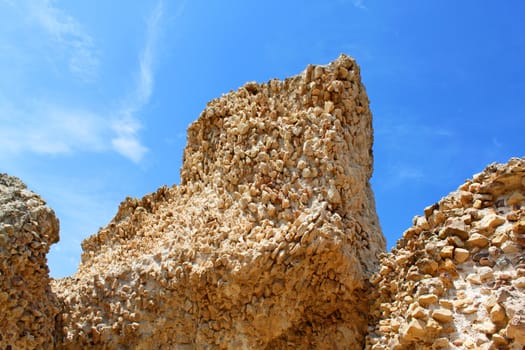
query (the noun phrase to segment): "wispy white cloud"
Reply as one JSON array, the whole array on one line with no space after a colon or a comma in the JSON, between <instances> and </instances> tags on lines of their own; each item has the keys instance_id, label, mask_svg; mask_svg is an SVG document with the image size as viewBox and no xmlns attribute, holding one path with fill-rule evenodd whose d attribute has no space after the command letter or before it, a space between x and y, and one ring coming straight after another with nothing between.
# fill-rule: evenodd
<instances>
[{"instance_id":1,"label":"wispy white cloud","mask_svg":"<svg viewBox=\"0 0 525 350\"><path fill-rule=\"evenodd\" d=\"M350 3L355 7L361 9L366 9L366 7L364 3L364 0L340 0L340 3L346 4Z\"/></svg>"},{"instance_id":2,"label":"wispy white cloud","mask_svg":"<svg viewBox=\"0 0 525 350\"><path fill-rule=\"evenodd\" d=\"M0 101L0 122L2 126L0 130L0 158L12 157L24 152L28 152L40 154L65 154L81 150L100 151L105 149L104 138L105 131L104 120L97 115L84 110L53 105L45 103L29 103L24 109L16 108L5 101Z\"/></svg>"},{"instance_id":3,"label":"wispy white cloud","mask_svg":"<svg viewBox=\"0 0 525 350\"><path fill-rule=\"evenodd\" d=\"M162 2L159 1L150 16L147 23L147 29L146 42L142 52L141 53L139 61L139 81L137 89L137 104L140 105L147 103L153 91L154 77L153 72L155 61L155 55L161 18L162 18L163 8Z\"/></svg>"},{"instance_id":4,"label":"wispy white cloud","mask_svg":"<svg viewBox=\"0 0 525 350\"><path fill-rule=\"evenodd\" d=\"M68 67L71 73L77 78L87 82L95 80L98 74L99 60L98 54L95 47L93 38L85 31L81 24L72 17L55 6L51 0L31 0L29 1L21 1L17 4L24 7L28 15L30 20L34 22L47 33L58 48L66 52L68 59Z\"/></svg>"},{"instance_id":5,"label":"wispy white cloud","mask_svg":"<svg viewBox=\"0 0 525 350\"><path fill-rule=\"evenodd\" d=\"M92 82L96 77L100 62L94 40L77 20L61 9L51 0L26 0L14 1L0 0L0 4L21 22L29 25L34 34L26 36L30 43L22 45L13 40L0 40L0 53L4 52L11 57L15 54L17 62L25 62L18 65L19 75L26 76L26 80L20 80L21 91L26 89L29 93L24 96L12 96L11 91L0 91L0 157L6 157L24 152L40 154L65 154L77 151L105 151L112 150L136 163L140 163L149 150L140 140L140 132L143 127L140 115L146 105L150 102L154 89L159 36L161 32L164 10L162 1L158 1L145 22L145 36L143 48L137 55L137 64L135 74L135 83L123 97L113 99L118 102L116 108L96 111L92 103L64 103L63 98L49 98L58 94L51 94L44 97L34 96L28 97L34 87L31 82L32 70L36 63L49 63L59 66L66 63L71 78ZM176 10L177 17L181 14L185 1ZM33 60L42 54L46 57L42 62ZM51 67L46 66L44 72Z\"/></svg>"},{"instance_id":6,"label":"wispy white cloud","mask_svg":"<svg viewBox=\"0 0 525 350\"><path fill-rule=\"evenodd\" d=\"M364 0L354 0L352 1L354 6L361 9L366 9L366 6L364 4Z\"/></svg>"},{"instance_id":7,"label":"wispy white cloud","mask_svg":"<svg viewBox=\"0 0 525 350\"><path fill-rule=\"evenodd\" d=\"M154 84L154 71L156 60L157 45L163 12L163 4L160 0L153 10L147 21L147 28L145 45L139 57L139 65L137 83L135 88L124 102L122 107L118 114L119 116L113 121L112 126L115 135L111 142L115 150L122 155L137 163L141 161L149 149L141 143L138 133L142 126L137 115L144 106L148 104L153 92Z\"/></svg>"},{"instance_id":8,"label":"wispy white cloud","mask_svg":"<svg viewBox=\"0 0 525 350\"><path fill-rule=\"evenodd\" d=\"M127 118L121 118L114 121L112 125L112 128L116 135L112 138L111 143L115 151L136 163L140 162L148 150L141 142L138 136L138 132L141 127L139 122L136 118L131 117Z\"/></svg>"}]
</instances>

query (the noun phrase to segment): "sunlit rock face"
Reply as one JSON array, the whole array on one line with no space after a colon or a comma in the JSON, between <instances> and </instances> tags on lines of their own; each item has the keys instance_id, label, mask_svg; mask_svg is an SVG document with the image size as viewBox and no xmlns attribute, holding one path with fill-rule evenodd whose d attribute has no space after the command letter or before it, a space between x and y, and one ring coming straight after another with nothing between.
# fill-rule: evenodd
<instances>
[{"instance_id":1,"label":"sunlit rock face","mask_svg":"<svg viewBox=\"0 0 525 350\"><path fill-rule=\"evenodd\" d=\"M51 293L49 273L46 256L50 245L58 241L59 222L54 213L39 196L27 189L25 184L17 178L4 174L0 174L0 349L53 349L55 328L55 317L58 313L55 296Z\"/></svg>"},{"instance_id":2,"label":"sunlit rock face","mask_svg":"<svg viewBox=\"0 0 525 350\"><path fill-rule=\"evenodd\" d=\"M59 297L63 311L59 318L57 348L149 349L362 349L367 328L368 279L377 268L378 255L385 247L369 182L372 172L372 120L358 66L353 59L343 55L327 66L309 66L301 74L283 81L275 80L263 84L251 83L210 102L197 120L189 127L180 186L163 187L141 199L128 199L122 203L114 219L104 228L83 242L82 264L74 276L54 281L53 289Z\"/></svg>"},{"instance_id":3,"label":"sunlit rock face","mask_svg":"<svg viewBox=\"0 0 525 350\"><path fill-rule=\"evenodd\" d=\"M513 158L506 164L493 164L414 218L412 227L405 231L392 252L387 254L375 210L373 195L369 182L372 172L372 126L368 102L355 61L343 55L327 66L309 66L299 76L263 84L251 83L210 102L189 129L179 186L163 187L141 199L126 198L109 224L83 242L82 264L72 277L49 281L46 257L50 244L58 242L58 220L42 199L14 177L0 174L0 348L5 349L392 349L496 349L523 350L525 342L525 158Z\"/></svg>"},{"instance_id":4,"label":"sunlit rock face","mask_svg":"<svg viewBox=\"0 0 525 350\"><path fill-rule=\"evenodd\" d=\"M525 345L525 159L513 158L506 164L492 164L447 196L424 210L424 215L414 217L414 226L407 230L392 252L382 257L380 272L372 279L375 289L371 311L371 333L367 340L367 349L500 349L522 350Z\"/></svg>"}]
</instances>

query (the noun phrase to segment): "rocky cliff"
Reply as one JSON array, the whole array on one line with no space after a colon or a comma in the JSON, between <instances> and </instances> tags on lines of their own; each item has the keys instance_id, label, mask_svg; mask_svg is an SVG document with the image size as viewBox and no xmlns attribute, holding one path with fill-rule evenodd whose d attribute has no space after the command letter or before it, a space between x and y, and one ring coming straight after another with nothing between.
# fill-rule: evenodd
<instances>
[{"instance_id":1,"label":"rocky cliff","mask_svg":"<svg viewBox=\"0 0 525 350\"><path fill-rule=\"evenodd\" d=\"M55 317L58 313L57 303L51 291L49 273L46 257L50 245L58 241L59 222L54 213L39 196L28 190L24 184L17 178L0 173L0 349L53 349L55 329Z\"/></svg>"},{"instance_id":2,"label":"rocky cliff","mask_svg":"<svg viewBox=\"0 0 525 350\"><path fill-rule=\"evenodd\" d=\"M82 263L77 273L69 278L55 281L53 287L62 305L58 348L207 349L349 349L362 347L367 327L368 279L377 268L377 256L385 247L369 182L372 172L372 122L367 98L356 63L343 55L327 66L310 66L296 77L260 84L250 83L209 103L198 119L189 128L181 175L181 186L164 187L140 200L127 199L109 225L83 242Z\"/></svg>"},{"instance_id":3,"label":"rocky cliff","mask_svg":"<svg viewBox=\"0 0 525 350\"><path fill-rule=\"evenodd\" d=\"M367 349L501 349L522 350L525 343L525 158L510 160L508 164L493 164L435 204L425 208L424 215L414 217L414 226L405 231L395 248L381 258L381 269L373 279L374 291L370 322L372 331L367 340Z\"/></svg>"}]
</instances>

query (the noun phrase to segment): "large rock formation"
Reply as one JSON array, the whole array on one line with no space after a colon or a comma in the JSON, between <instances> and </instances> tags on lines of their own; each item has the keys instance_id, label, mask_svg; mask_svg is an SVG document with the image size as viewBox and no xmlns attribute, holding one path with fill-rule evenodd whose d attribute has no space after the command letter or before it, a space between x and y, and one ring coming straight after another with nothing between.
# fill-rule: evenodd
<instances>
[{"instance_id":1,"label":"large rock formation","mask_svg":"<svg viewBox=\"0 0 525 350\"><path fill-rule=\"evenodd\" d=\"M327 66L310 66L297 77L262 84L250 83L209 103L197 121L189 127L180 186L163 187L141 199L126 199L109 225L83 242L82 263L74 276L49 282L46 256L50 245L58 240L58 220L42 200L15 178L0 174L0 349L243 349L495 349L522 350L525 344L525 158L511 160L505 165L494 164L414 218L414 226L407 230L391 253L386 254L369 183L372 170L372 127L368 103L355 61L343 55Z\"/></svg>"},{"instance_id":2,"label":"large rock formation","mask_svg":"<svg viewBox=\"0 0 525 350\"><path fill-rule=\"evenodd\" d=\"M30 191L26 187L19 179L0 173L0 349L53 349L55 328L55 317L59 311L56 307L56 301L51 291L46 256L50 245L58 241L58 233L59 223L54 213L39 196Z\"/></svg>"},{"instance_id":3,"label":"large rock formation","mask_svg":"<svg viewBox=\"0 0 525 350\"><path fill-rule=\"evenodd\" d=\"M239 89L210 102L197 121L190 126L181 174L182 184L171 188L164 187L140 200L126 199L109 225L83 242L82 262L77 274L55 282L53 288L60 300L63 312L60 318L58 348L139 349L357 349L362 347L367 328L368 278L376 269L378 253L384 250L384 240L380 230L369 180L372 173L372 127L368 101L356 63L348 57L342 56L328 66L310 66L298 76L281 81L273 80L265 84L249 83Z\"/></svg>"},{"instance_id":4,"label":"large rock formation","mask_svg":"<svg viewBox=\"0 0 525 350\"><path fill-rule=\"evenodd\" d=\"M508 164L493 164L464 184L456 191L424 210L424 216L416 216L412 227L405 232L392 252L381 257L381 270L373 279L375 289L371 311L371 326L373 330L367 340L367 349L500 349L521 350L525 345L525 159L519 159L510 159Z\"/></svg>"}]
</instances>

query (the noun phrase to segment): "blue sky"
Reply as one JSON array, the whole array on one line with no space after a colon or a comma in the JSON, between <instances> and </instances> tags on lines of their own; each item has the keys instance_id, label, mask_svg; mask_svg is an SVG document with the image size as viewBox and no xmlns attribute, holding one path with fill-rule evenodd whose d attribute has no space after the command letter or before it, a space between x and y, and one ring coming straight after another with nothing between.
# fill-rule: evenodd
<instances>
[{"instance_id":1,"label":"blue sky","mask_svg":"<svg viewBox=\"0 0 525 350\"><path fill-rule=\"evenodd\" d=\"M61 239L48 256L52 277L73 274L80 260L80 241L107 224L126 195L140 197L162 185L178 183L187 126L196 119L208 101L253 80L261 82L297 74L310 63L326 64L343 52L357 58L371 103L375 132L375 171L372 181L382 227L390 248L410 224L412 217L494 161L504 162L513 156L525 156L525 20L525 2L519 0L495 1L370 1L366 0L292 1L88 1L0 0L0 170L19 177L45 198L61 220Z\"/></svg>"}]
</instances>

